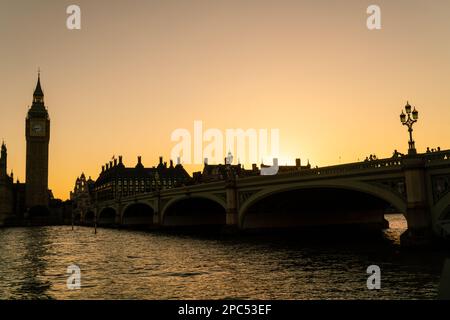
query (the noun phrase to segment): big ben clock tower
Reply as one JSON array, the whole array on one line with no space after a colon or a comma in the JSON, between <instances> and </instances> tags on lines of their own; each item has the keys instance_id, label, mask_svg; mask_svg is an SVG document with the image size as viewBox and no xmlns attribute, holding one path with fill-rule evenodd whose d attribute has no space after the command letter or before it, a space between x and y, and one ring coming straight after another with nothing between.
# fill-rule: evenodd
<instances>
[{"instance_id":1,"label":"big ben clock tower","mask_svg":"<svg viewBox=\"0 0 450 320\"><path fill-rule=\"evenodd\" d=\"M33 96L33 102L31 107L28 112L26 120L26 142L27 146L26 151L26 206L28 211L34 207L48 207L49 202L48 181L48 159L50 132L50 121L48 113L44 103L44 96L40 82L40 74L38 74L38 81Z\"/></svg>"}]
</instances>

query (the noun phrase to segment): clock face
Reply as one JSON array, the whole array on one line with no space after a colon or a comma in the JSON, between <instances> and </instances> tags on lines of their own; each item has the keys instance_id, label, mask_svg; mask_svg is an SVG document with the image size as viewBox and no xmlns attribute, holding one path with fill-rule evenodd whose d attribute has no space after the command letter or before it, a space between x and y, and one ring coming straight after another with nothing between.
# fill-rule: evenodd
<instances>
[{"instance_id":1,"label":"clock face","mask_svg":"<svg viewBox=\"0 0 450 320\"><path fill-rule=\"evenodd\" d=\"M45 124L42 122L32 122L30 123L30 127L31 135L34 136L44 136L45 134Z\"/></svg>"},{"instance_id":2,"label":"clock face","mask_svg":"<svg viewBox=\"0 0 450 320\"><path fill-rule=\"evenodd\" d=\"M38 133L42 131L42 126L40 124L36 124L35 126L34 124L33 131L37 133Z\"/></svg>"}]
</instances>

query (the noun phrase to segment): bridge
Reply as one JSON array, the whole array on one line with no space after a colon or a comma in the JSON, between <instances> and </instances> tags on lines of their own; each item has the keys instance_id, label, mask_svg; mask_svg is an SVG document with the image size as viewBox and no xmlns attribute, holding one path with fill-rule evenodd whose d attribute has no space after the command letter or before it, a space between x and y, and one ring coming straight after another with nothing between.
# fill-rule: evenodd
<instances>
[{"instance_id":1,"label":"bridge","mask_svg":"<svg viewBox=\"0 0 450 320\"><path fill-rule=\"evenodd\" d=\"M384 213L389 212L403 213L406 218L408 228L402 236L400 241L405 245L420 245L450 237L450 150L437 152L400 156L391 158L309 169L269 176L257 176L242 178L230 177L223 181L191 185L94 203L91 209L83 214L81 220L90 225L94 220L98 226L144 227L155 228L193 226L213 227L218 226L239 230L273 228L283 228L332 225L337 227L347 225L368 226L382 228L384 224Z\"/></svg>"}]
</instances>

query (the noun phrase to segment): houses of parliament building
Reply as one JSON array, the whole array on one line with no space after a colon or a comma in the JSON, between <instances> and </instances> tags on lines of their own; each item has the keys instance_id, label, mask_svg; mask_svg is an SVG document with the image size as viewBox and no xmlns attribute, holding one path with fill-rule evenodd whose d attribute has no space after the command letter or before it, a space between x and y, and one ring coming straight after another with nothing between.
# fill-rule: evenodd
<instances>
[{"instance_id":1,"label":"houses of parliament building","mask_svg":"<svg viewBox=\"0 0 450 320\"><path fill-rule=\"evenodd\" d=\"M25 122L26 152L26 178L25 183L14 182L14 178L13 173L8 174L7 151L7 145L3 142L1 147L0 168L0 226L19 224L31 217L36 216L51 216L50 207L50 203L53 199L51 192L48 188L48 168L49 152L50 130L50 121L48 112L44 102L44 94L41 86L39 73L36 87L33 96L32 104L28 111Z\"/></svg>"}]
</instances>

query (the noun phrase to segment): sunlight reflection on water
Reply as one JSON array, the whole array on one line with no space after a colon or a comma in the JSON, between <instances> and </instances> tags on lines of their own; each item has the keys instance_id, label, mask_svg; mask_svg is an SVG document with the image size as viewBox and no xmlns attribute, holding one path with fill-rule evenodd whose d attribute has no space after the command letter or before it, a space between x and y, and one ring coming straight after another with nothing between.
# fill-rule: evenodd
<instances>
[{"instance_id":1,"label":"sunlight reflection on water","mask_svg":"<svg viewBox=\"0 0 450 320\"><path fill-rule=\"evenodd\" d=\"M444 255L439 252L418 253L401 250L397 245L399 237L406 225L401 215L388 216L391 228L385 232L385 241L366 242L352 241L345 243L308 244L291 239L268 239L253 237L243 239L181 236L157 233L100 229L96 236L91 228L77 227L72 232L70 227L49 227L0 229L0 298L5 299L222 299L226 298L245 299L403 299L411 298L428 299L436 297L439 277ZM371 291L366 288L366 267L373 264L380 265L382 272L382 288L378 291ZM66 286L66 268L74 263L81 268L81 290L68 290Z\"/></svg>"}]
</instances>

